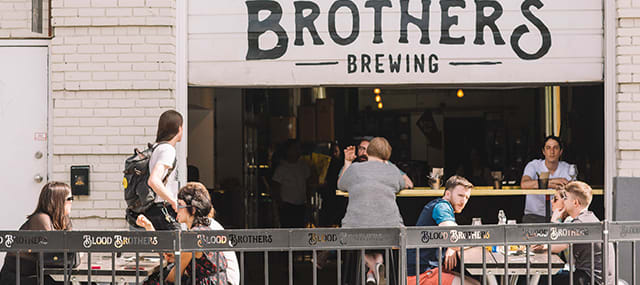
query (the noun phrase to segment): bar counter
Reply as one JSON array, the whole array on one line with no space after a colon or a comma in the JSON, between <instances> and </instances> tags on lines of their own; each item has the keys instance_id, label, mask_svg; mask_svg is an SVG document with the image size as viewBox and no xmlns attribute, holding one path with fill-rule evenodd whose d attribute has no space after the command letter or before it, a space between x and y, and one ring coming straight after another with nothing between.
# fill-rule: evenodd
<instances>
[{"instance_id":1,"label":"bar counter","mask_svg":"<svg viewBox=\"0 0 640 285\"><path fill-rule=\"evenodd\" d=\"M525 195L529 194L538 195L553 195L556 190L524 189L515 188L509 189L493 189L493 187L484 187L480 186L472 189L471 196L504 196ZM434 190L429 187L414 187L416 188L402 190L395 196L400 197L443 197L444 187L439 190ZM336 195L346 197L348 197L348 192L336 190ZM593 189L593 195L603 195L603 189Z\"/></svg>"}]
</instances>

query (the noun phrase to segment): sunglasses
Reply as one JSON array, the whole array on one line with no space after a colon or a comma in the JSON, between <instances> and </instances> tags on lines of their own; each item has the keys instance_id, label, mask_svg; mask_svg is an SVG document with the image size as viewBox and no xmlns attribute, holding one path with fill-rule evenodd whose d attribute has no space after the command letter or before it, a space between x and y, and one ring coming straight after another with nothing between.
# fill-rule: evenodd
<instances>
[{"instance_id":1,"label":"sunglasses","mask_svg":"<svg viewBox=\"0 0 640 285\"><path fill-rule=\"evenodd\" d=\"M67 197L65 200L68 201L74 201L74 197L72 196Z\"/></svg>"},{"instance_id":2,"label":"sunglasses","mask_svg":"<svg viewBox=\"0 0 640 285\"><path fill-rule=\"evenodd\" d=\"M178 204L177 209L181 209L193 207L190 205L179 205Z\"/></svg>"}]
</instances>

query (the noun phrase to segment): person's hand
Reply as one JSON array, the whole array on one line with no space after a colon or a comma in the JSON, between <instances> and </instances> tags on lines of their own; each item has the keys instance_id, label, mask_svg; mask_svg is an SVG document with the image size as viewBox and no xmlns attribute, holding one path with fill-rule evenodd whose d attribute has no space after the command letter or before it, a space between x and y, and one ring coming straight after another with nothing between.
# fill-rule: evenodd
<instances>
[{"instance_id":1,"label":"person's hand","mask_svg":"<svg viewBox=\"0 0 640 285\"><path fill-rule=\"evenodd\" d=\"M174 263L175 261L175 254L173 253L169 253L165 252L164 254L163 252L163 257L166 261L168 263Z\"/></svg>"},{"instance_id":2,"label":"person's hand","mask_svg":"<svg viewBox=\"0 0 640 285\"><path fill-rule=\"evenodd\" d=\"M547 250L547 245L545 244L539 244L531 246L531 250L535 252L543 252Z\"/></svg>"},{"instance_id":3,"label":"person's hand","mask_svg":"<svg viewBox=\"0 0 640 285\"><path fill-rule=\"evenodd\" d=\"M549 180L549 184L550 188L554 189L558 189L564 187L569 181L564 178L554 178Z\"/></svg>"},{"instance_id":4,"label":"person's hand","mask_svg":"<svg viewBox=\"0 0 640 285\"><path fill-rule=\"evenodd\" d=\"M561 223L566 217L566 212L565 208L561 208L563 209L558 209L554 211L553 212L551 218L551 222L556 223Z\"/></svg>"},{"instance_id":5,"label":"person's hand","mask_svg":"<svg viewBox=\"0 0 640 285\"><path fill-rule=\"evenodd\" d=\"M407 175L403 175L403 177L405 184L405 188L410 189L414 188L414 186L411 180Z\"/></svg>"},{"instance_id":6,"label":"person's hand","mask_svg":"<svg viewBox=\"0 0 640 285\"><path fill-rule=\"evenodd\" d=\"M356 159L357 155L356 154L356 150L355 146L348 146L344 151L345 157L345 161L349 161L350 162Z\"/></svg>"},{"instance_id":7,"label":"person's hand","mask_svg":"<svg viewBox=\"0 0 640 285\"><path fill-rule=\"evenodd\" d=\"M174 200L172 199L168 201L172 207L175 212L177 213L178 209L178 207L177 200Z\"/></svg>"},{"instance_id":8,"label":"person's hand","mask_svg":"<svg viewBox=\"0 0 640 285\"><path fill-rule=\"evenodd\" d=\"M146 228L144 229L150 231L154 230L153 224L151 222L147 217L141 214L137 217L136 222L136 224L141 227Z\"/></svg>"},{"instance_id":9,"label":"person's hand","mask_svg":"<svg viewBox=\"0 0 640 285\"><path fill-rule=\"evenodd\" d=\"M457 251L449 247L445 253L444 263L443 263L445 271L450 271L454 269L457 264Z\"/></svg>"}]
</instances>

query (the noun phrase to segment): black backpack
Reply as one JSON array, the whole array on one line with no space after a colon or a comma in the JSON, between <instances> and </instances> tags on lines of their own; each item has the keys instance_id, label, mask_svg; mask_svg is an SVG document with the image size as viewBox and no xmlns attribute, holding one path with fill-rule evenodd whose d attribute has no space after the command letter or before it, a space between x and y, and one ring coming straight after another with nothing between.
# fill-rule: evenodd
<instances>
[{"instance_id":1,"label":"black backpack","mask_svg":"<svg viewBox=\"0 0 640 285\"><path fill-rule=\"evenodd\" d=\"M154 145L149 143L147 149L141 152L138 148L134 149L134 154L125 160L124 176L123 180L124 192L124 197L127 204L126 217L129 223L135 226L135 221L138 215L143 213L153 205L157 194L149 187L147 182L150 176L149 169L149 161L154 150L157 146L168 142L161 142ZM163 180L165 184L168 177L175 167L175 160L173 167L169 169Z\"/></svg>"}]
</instances>

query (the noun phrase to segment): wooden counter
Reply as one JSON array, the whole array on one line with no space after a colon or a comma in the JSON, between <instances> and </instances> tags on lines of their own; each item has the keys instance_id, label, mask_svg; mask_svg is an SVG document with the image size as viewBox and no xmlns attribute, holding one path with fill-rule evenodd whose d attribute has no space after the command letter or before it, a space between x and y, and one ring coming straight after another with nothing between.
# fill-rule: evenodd
<instances>
[{"instance_id":1,"label":"wooden counter","mask_svg":"<svg viewBox=\"0 0 640 285\"><path fill-rule=\"evenodd\" d=\"M497 190L490 187L477 187L471 190L471 196L508 196L532 194L535 195L554 195L555 190L524 189L501 189ZM417 187L413 189L405 189L400 191L397 195L397 197L439 197L443 196L444 188L437 190L433 190L427 187ZM341 196L348 197L348 193L340 190L336 190L336 195ZM603 195L603 189L593 189L593 195Z\"/></svg>"}]
</instances>

